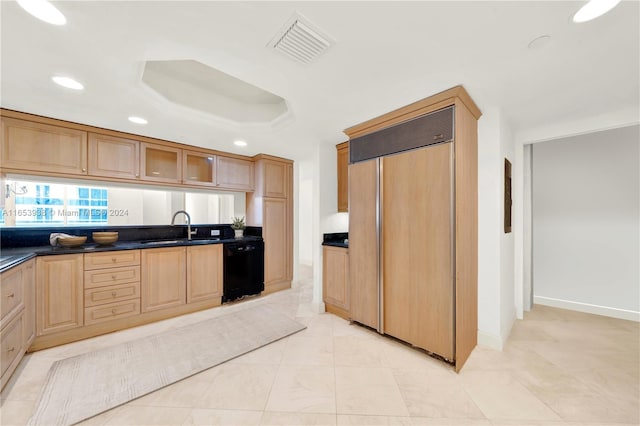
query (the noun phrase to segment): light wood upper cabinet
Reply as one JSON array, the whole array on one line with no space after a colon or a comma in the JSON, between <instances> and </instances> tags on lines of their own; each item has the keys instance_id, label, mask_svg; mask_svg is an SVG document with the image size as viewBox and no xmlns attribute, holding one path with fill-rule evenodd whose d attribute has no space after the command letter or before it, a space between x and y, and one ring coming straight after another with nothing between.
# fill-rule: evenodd
<instances>
[{"instance_id":1,"label":"light wood upper cabinet","mask_svg":"<svg viewBox=\"0 0 640 426\"><path fill-rule=\"evenodd\" d=\"M223 287L223 244L210 245L194 246L187 247L187 303L191 303L200 301L213 299L222 297Z\"/></svg>"},{"instance_id":2,"label":"light wood upper cabinet","mask_svg":"<svg viewBox=\"0 0 640 426\"><path fill-rule=\"evenodd\" d=\"M36 302L37 336L71 329L83 326L83 254L71 254L69 255L41 256L37 258L36 285Z\"/></svg>"},{"instance_id":3,"label":"light wood upper cabinet","mask_svg":"<svg viewBox=\"0 0 640 426\"><path fill-rule=\"evenodd\" d=\"M198 152L183 150L183 163L182 170L183 174L182 179L183 183L187 184L209 186L215 186L215 172L216 156L210 154Z\"/></svg>"},{"instance_id":4,"label":"light wood upper cabinet","mask_svg":"<svg viewBox=\"0 0 640 426\"><path fill-rule=\"evenodd\" d=\"M242 191L253 191L254 187L254 166L252 161L218 155L216 162L216 183L220 188L241 190Z\"/></svg>"},{"instance_id":5,"label":"light wood upper cabinet","mask_svg":"<svg viewBox=\"0 0 640 426\"><path fill-rule=\"evenodd\" d=\"M349 274L348 249L339 247L323 246L323 300L326 304L330 304L348 312L349 310Z\"/></svg>"},{"instance_id":6,"label":"light wood upper cabinet","mask_svg":"<svg viewBox=\"0 0 640 426\"><path fill-rule=\"evenodd\" d=\"M135 179L139 178L140 156L140 142L133 140L102 135L93 133L89 133L88 138L88 171L89 175L98 176L120 178Z\"/></svg>"},{"instance_id":7,"label":"light wood upper cabinet","mask_svg":"<svg viewBox=\"0 0 640 426\"><path fill-rule=\"evenodd\" d=\"M337 208L338 212L348 212L349 208L348 199L348 175L349 153L349 141L336 145L337 153Z\"/></svg>"},{"instance_id":8,"label":"light wood upper cabinet","mask_svg":"<svg viewBox=\"0 0 640 426\"><path fill-rule=\"evenodd\" d=\"M68 128L2 117L2 168L42 172L59 173L81 175L87 175L87 132Z\"/></svg>"},{"instance_id":9,"label":"light wood upper cabinet","mask_svg":"<svg viewBox=\"0 0 640 426\"><path fill-rule=\"evenodd\" d=\"M186 247L170 247L168 248L146 249L141 251L141 312L146 312L164 309L185 304L186 300Z\"/></svg>"},{"instance_id":10,"label":"light wood upper cabinet","mask_svg":"<svg viewBox=\"0 0 640 426\"><path fill-rule=\"evenodd\" d=\"M264 160L262 165L263 169L262 183L263 187L263 196L275 198L285 198L288 196L289 168L289 164L277 161Z\"/></svg>"},{"instance_id":11,"label":"light wood upper cabinet","mask_svg":"<svg viewBox=\"0 0 640 426\"><path fill-rule=\"evenodd\" d=\"M153 144L144 142L140 144L141 160L141 179L151 181L171 183L180 183L182 179L182 150L168 146Z\"/></svg>"}]
</instances>

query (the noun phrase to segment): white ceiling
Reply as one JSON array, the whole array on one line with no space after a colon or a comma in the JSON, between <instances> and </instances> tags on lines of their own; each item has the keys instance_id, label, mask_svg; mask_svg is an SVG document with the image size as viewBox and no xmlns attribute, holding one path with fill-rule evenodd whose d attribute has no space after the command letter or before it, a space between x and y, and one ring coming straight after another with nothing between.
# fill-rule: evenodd
<instances>
[{"instance_id":1,"label":"white ceiling","mask_svg":"<svg viewBox=\"0 0 640 426\"><path fill-rule=\"evenodd\" d=\"M514 131L524 131L551 123L581 119L625 108L638 108L640 101L640 3L624 0L617 8L595 21L573 25L571 17L583 2L544 1L536 2L341 2L87 1L53 2L67 17L67 26L52 26L30 16L13 1L1 1L1 107L200 146L251 155L261 152L302 160L310 156L316 143L334 144L345 140L343 129L461 83L481 108L500 107ZM268 124L240 124L172 103L149 88L141 81L145 60L195 60L286 99L290 113ZM314 63L305 66L266 46L296 11L331 37L336 43ZM54 85L49 78L56 73L72 76L86 85L79 93ZM542 34L552 35L550 43L537 49L527 49L528 42ZM144 127L126 121L129 114L145 117L150 123ZM231 145L234 139L244 139L250 144L244 149Z\"/></svg>"}]
</instances>

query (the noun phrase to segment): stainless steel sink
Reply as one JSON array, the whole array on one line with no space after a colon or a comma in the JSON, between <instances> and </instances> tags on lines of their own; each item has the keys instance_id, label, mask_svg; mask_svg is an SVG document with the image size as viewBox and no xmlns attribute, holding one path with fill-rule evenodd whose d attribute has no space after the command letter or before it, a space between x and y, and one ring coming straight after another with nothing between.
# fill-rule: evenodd
<instances>
[{"instance_id":1,"label":"stainless steel sink","mask_svg":"<svg viewBox=\"0 0 640 426\"><path fill-rule=\"evenodd\" d=\"M140 244L149 245L164 245L182 243L194 243L205 244L217 242L221 239L194 239L190 240L184 239L175 239L173 240L151 240L141 241Z\"/></svg>"},{"instance_id":2,"label":"stainless steel sink","mask_svg":"<svg viewBox=\"0 0 640 426\"><path fill-rule=\"evenodd\" d=\"M141 244L157 245L170 244L175 244L177 243L187 241L185 240L150 240L148 241L142 241Z\"/></svg>"}]
</instances>

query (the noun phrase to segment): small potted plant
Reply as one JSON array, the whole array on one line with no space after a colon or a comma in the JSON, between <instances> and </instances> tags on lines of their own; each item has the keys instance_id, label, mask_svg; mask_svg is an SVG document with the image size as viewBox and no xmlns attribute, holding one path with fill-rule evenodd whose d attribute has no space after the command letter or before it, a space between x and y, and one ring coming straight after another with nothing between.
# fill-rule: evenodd
<instances>
[{"instance_id":1,"label":"small potted plant","mask_svg":"<svg viewBox=\"0 0 640 426\"><path fill-rule=\"evenodd\" d=\"M234 217L231 226L235 233L235 237L236 239L243 238L244 229L246 227L244 219L245 220L244 216L240 218L238 217Z\"/></svg>"}]
</instances>

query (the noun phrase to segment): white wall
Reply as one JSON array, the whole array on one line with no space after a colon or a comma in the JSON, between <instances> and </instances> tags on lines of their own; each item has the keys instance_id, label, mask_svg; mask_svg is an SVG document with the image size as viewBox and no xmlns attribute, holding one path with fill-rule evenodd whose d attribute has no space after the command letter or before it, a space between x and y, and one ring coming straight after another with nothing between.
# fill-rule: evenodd
<instances>
[{"instance_id":1,"label":"white wall","mask_svg":"<svg viewBox=\"0 0 640 426\"><path fill-rule=\"evenodd\" d=\"M533 285L535 302L640 321L640 268L640 126L637 125L535 144L533 148Z\"/></svg>"},{"instance_id":2,"label":"white wall","mask_svg":"<svg viewBox=\"0 0 640 426\"><path fill-rule=\"evenodd\" d=\"M311 266L313 263L313 210L313 176L314 170L313 163L308 161L299 162L299 177L298 204L298 213L299 217L298 226L298 249L299 263Z\"/></svg>"},{"instance_id":3,"label":"white wall","mask_svg":"<svg viewBox=\"0 0 640 426\"><path fill-rule=\"evenodd\" d=\"M521 191L513 192L513 177L518 175L513 173L513 169L521 167L521 159L516 159L513 135L505 118L501 116L500 123L500 162L501 164L499 184L500 182L499 192L500 228L500 237L501 253L500 258L501 278L500 293L501 297L500 308L501 316L500 333L503 345L507 338L516 319L516 308L514 291L515 255L515 238L519 232L513 225L513 217L517 212L513 212L513 207L519 203L513 203L512 210L512 232L508 233L504 233L504 168L505 158L509 160L512 165L512 197L520 198L522 195Z\"/></svg>"},{"instance_id":4,"label":"white wall","mask_svg":"<svg viewBox=\"0 0 640 426\"><path fill-rule=\"evenodd\" d=\"M478 340L479 344L497 349L501 349L508 336L516 316L514 288L514 233L504 235L503 216L504 158L509 158L514 169L518 166L513 160L515 151L513 140L509 126L500 109L493 107L482 107L483 114L478 123Z\"/></svg>"}]
</instances>

